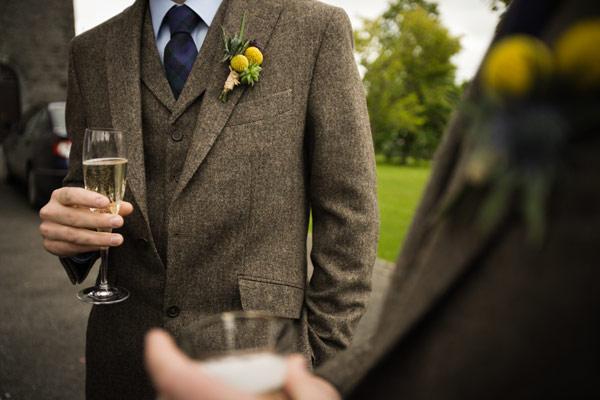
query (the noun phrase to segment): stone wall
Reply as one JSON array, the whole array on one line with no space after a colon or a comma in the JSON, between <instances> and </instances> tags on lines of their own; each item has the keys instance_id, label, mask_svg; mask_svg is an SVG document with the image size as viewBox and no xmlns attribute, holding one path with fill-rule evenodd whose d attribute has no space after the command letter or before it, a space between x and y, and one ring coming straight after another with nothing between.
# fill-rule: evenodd
<instances>
[{"instance_id":1,"label":"stone wall","mask_svg":"<svg viewBox=\"0 0 600 400\"><path fill-rule=\"evenodd\" d=\"M0 64L10 67L16 72L19 82L21 111L25 112L32 106L40 103L65 99L66 93L68 58L68 45L74 34L73 0L0 0Z\"/></svg>"}]
</instances>

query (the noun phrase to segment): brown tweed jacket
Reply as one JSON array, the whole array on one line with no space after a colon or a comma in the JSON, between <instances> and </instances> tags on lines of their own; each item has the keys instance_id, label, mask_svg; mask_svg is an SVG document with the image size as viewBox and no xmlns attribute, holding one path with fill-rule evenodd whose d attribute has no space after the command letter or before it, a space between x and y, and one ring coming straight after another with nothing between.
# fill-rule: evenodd
<instances>
[{"instance_id":1,"label":"brown tweed jacket","mask_svg":"<svg viewBox=\"0 0 600 400\"><path fill-rule=\"evenodd\" d=\"M600 134L598 124L582 132L562 150L557 181L550 198L545 244L540 249L526 240L526 228L518 212L511 212L500 228L484 235L474 222L483 200L480 194L470 195L452 214L439 218L440 205L464 186L465 156L470 151L465 138L470 122L466 114L459 111L450 127L435 162L435 169L399 259L378 329L371 341L346 350L316 371L339 388L347 399L438 399L575 398L600 396L600 297L597 286L600 281L599 251L600 237L600 187L597 178L600 167ZM518 32L534 34L551 44L560 32L581 18L600 15L600 3L590 0L514 0L499 28L499 37ZM479 91L476 81L467 98L477 101Z\"/></svg>"},{"instance_id":2,"label":"brown tweed jacket","mask_svg":"<svg viewBox=\"0 0 600 400\"><path fill-rule=\"evenodd\" d=\"M364 93L352 53L352 33L348 18L342 10L307 0L225 0L217 14L179 100L169 99L156 75L141 78L140 71L152 66L141 65L142 29L147 1L138 0L134 5L106 23L74 39L71 51L66 123L73 140L70 170L64 184L82 186L81 153L83 132L86 127L113 127L126 132L129 151L128 191L126 197L136 208L121 231L126 242L110 252L111 279L131 291L131 298L122 304L92 308L87 331L88 398L149 398L153 395L141 364L143 334L152 326L163 326L177 336L181 328L204 315L230 310L262 310L296 320L302 338L300 347L318 365L348 345L369 295L371 271L375 260L378 225L375 186L375 164ZM237 89L225 104L217 100L229 70L222 62L221 23L229 33L237 31L243 12L247 12L248 36L265 45L265 61L261 80L254 89ZM168 125L189 139L180 173L166 186L148 185L148 176L163 172L145 169L156 160L145 159L144 145L156 135L173 135ZM306 259L307 227L311 211L313 219L312 278L307 284ZM161 215L148 207L153 204L164 204L161 243L152 234L152 215ZM62 260L73 282L81 282L91 267ZM158 108L155 117L142 108L148 104ZM161 194L163 201L152 201ZM160 192L169 187L167 196Z\"/></svg>"}]
</instances>

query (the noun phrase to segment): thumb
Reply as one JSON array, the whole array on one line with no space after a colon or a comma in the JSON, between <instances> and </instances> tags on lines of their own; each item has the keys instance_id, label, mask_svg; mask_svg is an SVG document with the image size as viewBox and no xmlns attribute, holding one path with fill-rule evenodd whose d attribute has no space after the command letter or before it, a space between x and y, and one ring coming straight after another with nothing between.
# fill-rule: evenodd
<instances>
[{"instance_id":1,"label":"thumb","mask_svg":"<svg viewBox=\"0 0 600 400\"><path fill-rule=\"evenodd\" d=\"M287 379L284 388L288 395L294 400L300 400L307 399L306 394L308 388L306 387L309 382L311 377L306 366L306 361L302 356L298 355L289 356L287 368Z\"/></svg>"},{"instance_id":2,"label":"thumb","mask_svg":"<svg viewBox=\"0 0 600 400\"><path fill-rule=\"evenodd\" d=\"M164 331L156 329L149 332L146 337L145 346L145 358L148 371L159 391L163 391L172 390L178 379L179 374L191 363L187 356L178 349L173 339Z\"/></svg>"},{"instance_id":3,"label":"thumb","mask_svg":"<svg viewBox=\"0 0 600 400\"><path fill-rule=\"evenodd\" d=\"M286 383L284 388L288 396L294 400L339 400L340 397L336 390L330 384L324 380L315 376L307 369L305 359L301 356L295 355L288 358L288 373Z\"/></svg>"},{"instance_id":4,"label":"thumb","mask_svg":"<svg viewBox=\"0 0 600 400\"><path fill-rule=\"evenodd\" d=\"M252 397L239 392L223 383L207 375L203 369L200 363L195 362L185 355L177 346L172 338L164 331L156 329L149 332L146 337L145 357L148 371L159 393L172 400L243 400L252 399Z\"/></svg>"}]
</instances>

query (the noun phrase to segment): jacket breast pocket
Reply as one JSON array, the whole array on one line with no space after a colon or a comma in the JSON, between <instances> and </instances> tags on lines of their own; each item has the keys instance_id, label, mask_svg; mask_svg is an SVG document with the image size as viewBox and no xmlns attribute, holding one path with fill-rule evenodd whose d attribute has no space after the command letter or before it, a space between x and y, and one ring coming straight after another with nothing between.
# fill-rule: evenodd
<instances>
[{"instance_id":1,"label":"jacket breast pocket","mask_svg":"<svg viewBox=\"0 0 600 400\"><path fill-rule=\"evenodd\" d=\"M238 280L241 302L242 307L244 311L262 311L277 317L295 319L299 319L302 312L304 301L304 289L300 287L294 286L284 283L265 279L246 276L239 276Z\"/></svg>"},{"instance_id":2,"label":"jacket breast pocket","mask_svg":"<svg viewBox=\"0 0 600 400\"><path fill-rule=\"evenodd\" d=\"M290 110L292 106L292 89L288 89L265 97L254 100L238 103L235 108L229 120L226 125L228 127L242 125L262 120L271 118L284 113Z\"/></svg>"}]
</instances>

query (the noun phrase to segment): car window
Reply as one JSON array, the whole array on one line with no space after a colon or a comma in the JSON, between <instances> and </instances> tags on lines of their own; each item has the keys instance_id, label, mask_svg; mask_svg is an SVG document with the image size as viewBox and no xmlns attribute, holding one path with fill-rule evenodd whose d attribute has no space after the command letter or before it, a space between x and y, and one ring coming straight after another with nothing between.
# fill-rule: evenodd
<instances>
[{"instance_id":1,"label":"car window","mask_svg":"<svg viewBox=\"0 0 600 400\"><path fill-rule=\"evenodd\" d=\"M48 106L48 112L49 112L54 132L60 136L66 137L65 107L65 103L50 103Z\"/></svg>"}]
</instances>

